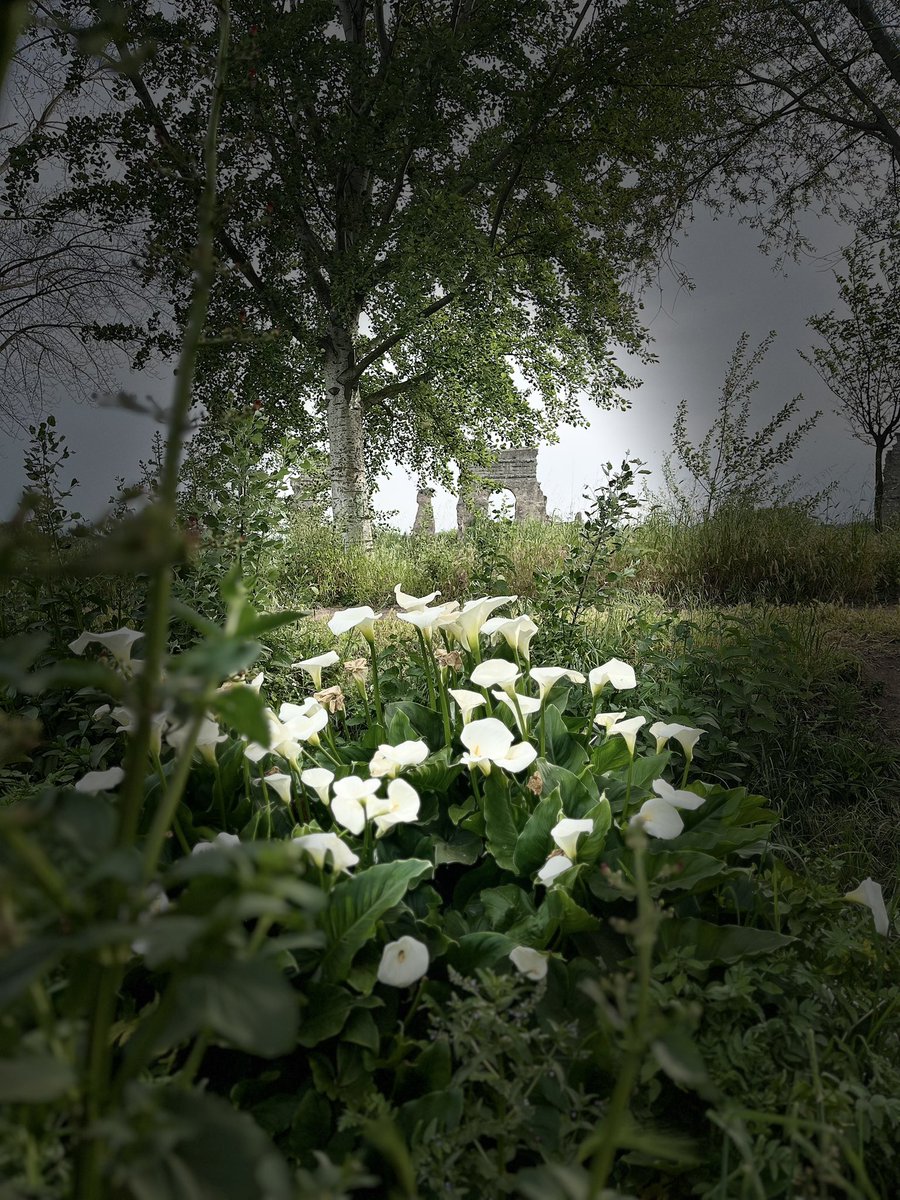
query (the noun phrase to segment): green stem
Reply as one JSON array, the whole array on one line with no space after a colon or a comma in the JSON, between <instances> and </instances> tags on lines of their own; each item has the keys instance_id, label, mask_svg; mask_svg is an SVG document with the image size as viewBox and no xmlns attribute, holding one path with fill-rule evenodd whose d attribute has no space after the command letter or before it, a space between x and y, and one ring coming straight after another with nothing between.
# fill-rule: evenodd
<instances>
[{"instance_id":1,"label":"green stem","mask_svg":"<svg viewBox=\"0 0 900 1200\"><path fill-rule=\"evenodd\" d=\"M370 643L370 653L372 665L372 671L373 693L375 705L377 722L383 730L385 728L384 717L381 698L377 651L373 639Z\"/></svg>"},{"instance_id":2,"label":"green stem","mask_svg":"<svg viewBox=\"0 0 900 1200\"><path fill-rule=\"evenodd\" d=\"M423 631L416 626L416 632L419 642L423 666L428 688L430 705L433 710L437 710L437 702L429 657L424 636Z\"/></svg>"},{"instance_id":3,"label":"green stem","mask_svg":"<svg viewBox=\"0 0 900 1200\"><path fill-rule=\"evenodd\" d=\"M440 704L442 717L444 737L444 742L446 747L451 747L453 738L452 729L450 718L449 705L446 688L443 680L438 676L438 692L440 699Z\"/></svg>"},{"instance_id":4,"label":"green stem","mask_svg":"<svg viewBox=\"0 0 900 1200\"><path fill-rule=\"evenodd\" d=\"M546 758L546 721L545 717L546 703L542 702L540 711L539 730L540 754L541 758Z\"/></svg>"}]
</instances>

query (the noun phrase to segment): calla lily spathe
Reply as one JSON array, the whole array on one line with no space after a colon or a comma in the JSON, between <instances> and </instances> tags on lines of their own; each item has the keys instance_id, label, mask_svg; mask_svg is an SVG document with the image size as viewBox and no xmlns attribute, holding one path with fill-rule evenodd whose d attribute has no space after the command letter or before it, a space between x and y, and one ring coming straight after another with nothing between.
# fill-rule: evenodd
<instances>
[{"instance_id":1,"label":"calla lily spathe","mask_svg":"<svg viewBox=\"0 0 900 1200\"><path fill-rule=\"evenodd\" d=\"M508 956L519 973L531 980L537 982L545 978L548 970L548 955L529 947L517 946L512 950Z\"/></svg>"},{"instance_id":2,"label":"calla lily spathe","mask_svg":"<svg viewBox=\"0 0 900 1200\"><path fill-rule=\"evenodd\" d=\"M300 776L301 783L306 787L314 791L322 804L328 806L330 787L335 777L333 772L326 768L319 767L305 769Z\"/></svg>"},{"instance_id":3,"label":"calla lily spathe","mask_svg":"<svg viewBox=\"0 0 900 1200\"><path fill-rule=\"evenodd\" d=\"M504 724L495 718L486 718L471 722L464 726L460 738L467 751L460 760L471 769L477 768L489 775L492 764L512 773L517 773L526 768L537 756L536 750L527 741L513 745L514 736Z\"/></svg>"},{"instance_id":4,"label":"calla lily spathe","mask_svg":"<svg viewBox=\"0 0 900 1200\"><path fill-rule=\"evenodd\" d=\"M700 737L704 735L704 730L686 726L678 723L666 723L657 721L649 727L649 733L656 738L656 753L660 754L667 740L674 738L681 746L688 760L692 759L694 746Z\"/></svg>"},{"instance_id":5,"label":"calla lily spathe","mask_svg":"<svg viewBox=\"0 0 900 1200\"><path fill-rule=\"evenodd\" d=\"M290 664L293 669L299 669L310 675L314 689L318 691L322 686L322 673L323 669L337 664L341 659L335 651L329 651L316 656Z\"/></svg>"},{"instance_id":6,"label":"calla lily spathe","mask_svg":"<svg viewBox=\"0 0 900 1200\"><path fill-rule=\"evenodd\" d=\"M230 850L241 845L240 839L237 835L222 831L211 841L199 841L193 847L191 853L196 855L212 851Z\"/></svg>"},{"instance_id":7,"label":"calla lily spathe","mask_svg":"<svg viewBox=\"0 0 900 1200\"><path fill-rule=\"evenodd\" d=\"M489 659L477 665L471 673L470 678L472 683L481 688L498 687L510 693L513 689L516 681L522 676L515 664L503 659Z\"/></svg>"},{"instance_id":8,"label":"calla lily spathe","mask_svg":"<svg viewBox=\"0 0 900 1200\"><path fill-rule=\"evenodd\" d=\"M264 781L265 787L273 789L285 805L289 805L291 800L292 776L278 772L273 772L255 780L255 783L261 787Z\"/></svg>"},{"instance_id":9,"label":"calla lily spathe","mask_svg":"<svg viewBox=\"0 0 900 1200\"><path fill-rule=\"evenodd\" d=\"M420 807L420 799L416 790L404 779L392 779L388 785L386 798L373 797L366 804L366 815L375 822L376 838L381 838L393 827L398 824L415 822L418 818Z\"/></svg>"},{"instance_id":10,"label":"calla lily spathe","mask_svg":"<svg viewBox=\"0 0 900 1200\"><path fill-rule=\"evenodd\" d=\"M548 887L554 880L574 866L573 861L560 851L550 855L537 874L538 881Z\"/></svg>"},{"instance_id":11,"label":"calla lily spathe","mask_svg":"<svg viewBox=\"0 0 900 1200\"><path fill-rule=\"evenodd\" d=\"M690 791L675 788L663 779L657 779L651 784L654 792L672 806L679 809L688 810L697 810L704 802L704 797Z\"/></svg>"},{"instance_id":12,"label":"calla lily spathe","mask_svg":"<svg viewBox=\"0 0 900 1200\"><path fill-rule=\"evenodd\" d=\"M413 611L419 611L428 607L441 592L436 590L424 597L416 597L402 591L400 583L394 586L394 594L398 607L408 612Z\"/></svg>"},{"instance_id":13,"label":"calla lily spathe","mask_svg":"<svg viewBox=\"0 0 900 1200\"><path fill-rule=\"evenodd\" d=\"M429 756L429 748L422 739L405 741L395 746L384 743L379 746L369 765L370 774L374 777L386 777L394 778L404 769L421 764Z\"/></svg>"},{"instance_id":14,"label":"calla lily spathe","mask_svg":"<svg viewBox=\"0 0 900 1200\"><path fill-rule=\"evenodd\" d=\"M419 940L407 935L387 944L384 948L377 972L378 981L387 985L401 988L410 986L426 974L430 961L429 952L426 945Z\"/></svg>"},{"instance_id":15,"label":"calla lily spathe","mask_svg":"<svg viewBox=\"0 0 900 1200\"><path fill-rule=\"evenodd\" d=\"M124 780L125 774L121 767L112 767L106 770L89 772L74 784L75 791L92 794L114 790Z\"/></svg>"},{"instance_id":16,"label":"calla lily spathe","mask_svg":"<svg viewBox=\"0 0 900 1200\"><path fill-rule=\"evenodd\" d=\"M628 690L636 687L636 678L634 670L630 665L616 658L612 658L605 663L591 670L588 677L591 689L592 696L596 697L603 688L609 683L615 690Z\"/></svg>"},{"instance_id":17,"label":"calla lily spathe","mask_svg":"<svg viewBox=\"0 0 900 1200\"><path fill-rule=\"evenodd\" d=\"M656 796L645 801L638 812L631 819L631 824L640 826L650 836L662 839L671 839L680 835L684 827L683 820L675 807L662 797Z\"/></svg>"},{"instance_id":18,"label":"calla lily spathe","mask_svg":"<svg viewBox=\"0 0 900 1200\"><path fill-rule=\"evenodd\" d=\"M454 700L460 711L464 725L470 721L472 713L487 703L485 697L480 693L465 689L451 689L447 692Z\"/></svg>"},{"instance_id":19,"label":"calla lily spathe","mask_svg":"<svg viewBox=\"0 0 900 1200\"><path fill-rule=\"evenodd\" d=\"M621 736L626 743L630 754L633 758L635 751L636 736L638 731L646 722L646 718L642 716L636 716L625 720L621 720L612 725L608 732L610 736L616 735Z\"/></svg>"},{"instance_id":20,"label":"calla lily spathe","mask_svg":"<svg viewBox=\"0 0 900 1200\"><path fill-rule=\"evenodd\" d=\"M382 614L376 614L370 606L359 606L343 610L336 611L327 623L329 629L336 637L358 628L362 635L370 644L374 644L374 624L376 620L381 619Z\"/></svg>"},{"instance_id":21,"label":"calla lily spathe","mask_svg":"<svg viewBox=\"0 0 900 1200\"><path fill-rule=\"evenodd\" d=\"M483 626L481 631L482 635L495 637L502 636L510 650L518 657L524 658L526 662L530 661L530 644L533 637L538 632L538 627L531 617L524 614L513 618L491 617Z\"/></svg>"},{"instance_id":22,"label":"calla lily spathe","mask_svg":"<svg viewBox=\"0 0 900 1200\"><path fill-rule=\"evenodd\" d=\"M882 936L887 936L890 930L890 922L883 896L881 885L869 877L863 880L856 889L844 895L843 900L868 907L872 913L876 932Z\"/></svg>"},{"instance_id":23,"label":"calla lily spathe","mask_svg":"<svg viewBox=\"0 0 900 1200\"><path fill-rule=\"evenodd\" d=\"M398 619L419 629L426 638L431 638L434 629L447 627L455 621L458 605L454 602L432 608L426 607L396 614Z\"/></svg>"},{"instance_id":24,"label":"calla lily spathe","mask_svg":"<svg viewBox=\"0 0 900 1200\"><path fill-rule=\"evenodd\" d=\"M222 733L218 725L214 720L205 717L202 721L194 745L195 750L212 766L216 764L215 745L228 739L226 734ZM179 753L188 739L192 722L188 721L170 727L165 733L165 741Z\"/></svg>"},{"instance_id":25,"label":"calla lily spathe","mask_svg":"<svg viewBox=\"0 0 900 1200\"><path fill-rule=\"evenodd\" d=\"M542 702L548 693L560 679L567 678L578 684L586 683L586 678L582 673L569 669L557 667L534 667L529 672L530 677L537 683L539 690L539 697Z\"/></svg>"},{"instance_id":26,"label":"calla lily spathe","mask_svg":"<svg viewBox=\"0 0 900 1200\"><path fill-rule=\"evenodd\" d=\"M587 818L583 819L563 818L551 829L551 836L556 845L573 862L577 856L577 845L580 838L583 834L590 834L593 829L593 821Z\"/></svg>"},{"instance_id":27,"label":"calla lily spathe","mask_svg":"<svg viewBox=\"0 0 900 1200\"><path fill-rule=\"evenodd\" d=\"M353 834L359 835L365 828L367 813L367 803L377 792L380 786L380 779L363 780L357 776L352 775L335 781L332 787L331 811L335 820Z\"/></svg>"},{"instance_id":28,"label":"calla lily spathe","mask_svg":"<svg viewBox=\"0 0 900 1200\"><path fill-rule=\"evenodd\" d=\"M597 713L593 719L593 723L608 734L615 725L627 716L626 710L615 712L605 712Z\"/></svg>"},{"instance_id":29,"label":"calla lily spathe","mask_svg":"<svg viewBox=\"0 0 900 1200\"><path fill-rule=\"evenodd\" d=\"M514 692L509 693L499 690L493 690L492 696L511 710L516 721L516 725L522 737L527 737L527 729L523 724L527 717L540 710L541 700Z\"/></svg>"},{"instance_id":30,"label":"calla lily spathe","mask_svg":"<svg viewBox=\"0 0 900 1200\"><path fill-rule=\"evenodd\" d=\"M504 596L500 597L484 597L472 600L465 603L452 624L448 626L448 631L463 648L476 654L479 648L479 638L482 628L492 612L498 607L516 600L517 596Z\"/></svg>"},{"instance_id":31,"label":"calla lily spathe","mask_svg":"<svg viewBox=\"0 0 900 1200\"><path fill-rule=\"evenodd\" d=\"M98 643L112 655L121 666L130 666L134 642L143 637L144 633L125 627L116 630L106 633L97 633L83 632L67 646L75 655L82 655L89 644Z\"/></svg>"},{"instance_id":32,"label":"calla lily spathe","mask_svg":"<svg viewBox=\"0 0 900 1200\"><path fill-rule=\"evenodd\" d=\"M359 858L338 835L332 832L316 832L292 838L293 843L299 846L304 853L308 855L320 869L324 868L329 855L336 871L347 873L359 862Z\"/></svg>"}]
</instances>

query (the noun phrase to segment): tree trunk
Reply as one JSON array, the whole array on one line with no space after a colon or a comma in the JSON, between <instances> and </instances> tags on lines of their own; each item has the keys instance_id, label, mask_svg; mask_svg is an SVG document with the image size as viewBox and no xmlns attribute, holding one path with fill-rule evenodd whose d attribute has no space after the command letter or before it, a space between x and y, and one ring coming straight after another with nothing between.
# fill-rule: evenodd
<instances>
[{"instance_id":1,"label":"tree trunk","mask_svg":"<svg viewBox=\"0 0 900 1200\"><path fill-rule=\"evenodd\" d=\"M369 552L373 545L369 490L366 466L362 398L358 387L344 382L354 366L353 336L349 329L332 326L325 358L325 374L329 439L331 496L335 525L340 530L346 546L358 546Z\"/></svg>"},{"instance_id":2,"label":"tree trunk","mask_svg":"<svg viewBox=\"0 0 900 1200\"><path fill-rule=\"evenodd\" d=\"M875 476L874 499L874 524L876 531L881 531L883 527L883 496L884 490L883 463L885 444L879 440L875 441Z\"/></svg>"}]
</instances>

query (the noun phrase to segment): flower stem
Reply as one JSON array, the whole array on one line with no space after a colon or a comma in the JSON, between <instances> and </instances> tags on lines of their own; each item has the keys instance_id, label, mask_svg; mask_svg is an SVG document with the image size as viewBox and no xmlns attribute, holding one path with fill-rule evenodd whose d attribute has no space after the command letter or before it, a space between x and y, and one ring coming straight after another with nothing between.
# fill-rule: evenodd
<instances>
[{"instance_id":1,"label":"flower stem","mask_svg":"<svg viewBox=\"0 0 900 1200\"><path fill-rule=\"evenodd\" d=\"M434 711L437 707L437 702L431 668L425 640L422 630L416 627L416 631L420 647L423 666L428 688L430 706Z\"/></svg>"},{"instance_id":2,"label":"flower stem","mask_svg":"<svg viewBox=\"0 0 900 1200\"><path fill-rule=\"evenodd\" d=\"M372 672L373 694L374 698L377 722L384 730L385 724L380 689L380 682L377 651L373 639L370 643L370 650L372 665Z\"/></svg>"}]
</instances>

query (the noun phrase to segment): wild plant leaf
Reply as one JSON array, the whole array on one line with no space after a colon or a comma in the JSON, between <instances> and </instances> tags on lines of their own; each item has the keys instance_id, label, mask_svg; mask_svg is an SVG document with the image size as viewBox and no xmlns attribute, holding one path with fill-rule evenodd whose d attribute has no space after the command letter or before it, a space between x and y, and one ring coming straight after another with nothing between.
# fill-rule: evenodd
<instances>
[{"instance_id":1,"label":"wild plant leaf","mask_svg":"<svg viewBox=\"0 0 900 1200\"><path fill-rule=\"evenodd\" d=\"M265 703L257 691L245 685L238 685L215 695L210 706L217 713L224 723L244 736L264 746L269 746L269 726L265 714Z\"/></svg>"},{"instance_id":2,"label":"wild plant leaf","mask_svg":"<svg viewBox=\"0 0 900 1200\"><path fill-rule=\"evenodd\" d=\"M550 831L560 818L562 810L562 801L560 791L557 787L539 801L516 840L513 857L514 867L521 875L530 876L542 866L553 847Z\"/></svg>"},{"instance_id":3,"label":"wild plant leaf","mask_svg":"<svg viewBox=\"0 0 900 1200\"><path fill-rule=\"evenodd\" d=\"M310 1048L329 1038L336 1036L341 1032L353 1006L354 999L350 992L338 985L321 983L310 983L304 989L300 1026L297 1039L300 1045Z\"/></svg>"},{"instance_id":4,"label":"wild plant leaf","mask_svg":"<svg viewBox=\"0 0 900 1200\"><path fill-rule=\"evenodd\" d=\"M663 952L677 950L688 953L689 957L700 962L734 963L743 958L772 953L794 942L795 938L772 931L745 926L731 925L718 925L696 918L665 921L660 926L658 936L659 945Z\"/></svg>"},{"instance_id":5,"label":"wild plant leaf","mask_svg":"<svg viewBox=\"0 0 900 1200\"><path fill-rule=\"evenodd\" d=\"M373 936L377 922L391 908L400 902L410 886L433 872L432 864L424 860L412 859L371 866L349 879L341 881L331 892L329 905L319 918L326 937L326 949L321 962L322 977L327 982L337 982L344 978L357 951Z\"/></svg>"},{"instance_id":6,"label":"wild plant leaf","mask_svg":"<svg viewBox=\"0 0 900 1200\"><path fill-rule=\"evenodd\" d=\"M452 946L448 951L447 958L451 966L464 975L471 975L479 968L490 968L508 956L518 943L505 934L491 931L479 931L463 935L456 946Z\"/></svg>"},{"instance_id":7,"label":"wild plant leaf","mask_svg":"<svg viewBox=\"0 0 900 1200\"><path fill-rule=\"evenodd\" d=\"M298 999L277 966L269 960L255 959L251 961L233 961L212 964L178 978L174 985L175 1001L173 1014L160 1041L161 1046L175 1046L201 1030L207 1030L238 1049L267 1058L289 1052L295 1046L299 1017Z\"/></svg>"},{"instance_id":8,"label":"wild plant leaf","mask_svg":"<svg viewBox=\"0 0 900 1200\"><path fill-rule=\"evenodd\" d=\"M48 1056L23 1054L14 1058L0 1058L0 1103L6 1104L27 1103L46 1103L60 1098L75 1085L76 1079L72 1066L68 1063L56 1058Z\"/></svg>"}]
</instances>

